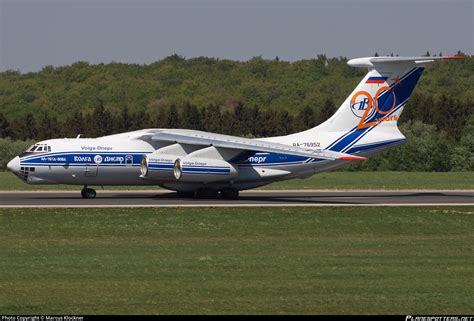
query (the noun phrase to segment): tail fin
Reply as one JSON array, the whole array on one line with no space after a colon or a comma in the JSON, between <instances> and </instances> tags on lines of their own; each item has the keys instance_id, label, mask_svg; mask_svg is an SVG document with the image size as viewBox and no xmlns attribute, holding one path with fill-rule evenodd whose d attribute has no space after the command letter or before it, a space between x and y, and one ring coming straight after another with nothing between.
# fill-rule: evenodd
<instances>
[{"instance_id":1,"label":"tail fin","mask_svg":"<svg viewBox=\"0 0 474 321\"><path fill-rule=\"evenodd\" d=\"M330 150L348 153L357 153L377 149L402 142L405 138L398 129L397 122L408 100L423 72L425 64L438 59L458 58L458 55L449 57L415 57L411 58L395 57L375 57L352 59L347 64L356 67L368 67L369 71L363 79L331 118L322 124L303 133L311 135L323 135L329 138L321 147Z\"/></svg>"}]
</instances>

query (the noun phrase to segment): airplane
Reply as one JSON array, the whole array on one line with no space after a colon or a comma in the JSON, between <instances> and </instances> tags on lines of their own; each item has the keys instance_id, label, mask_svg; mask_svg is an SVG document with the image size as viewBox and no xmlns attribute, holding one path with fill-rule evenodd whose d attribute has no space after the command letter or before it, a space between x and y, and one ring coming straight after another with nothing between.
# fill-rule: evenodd
<instances>
[{"instance_id":1,"label":"airplane","mask_svg":"<svg viewBox=\"0 0 474 321\"><path fill-rule=\"evenodd\" d=\"M276 181L298 178L306 178L317 173L336 169L356 161L365 160L371 155L404 142L406 138L398 129L397 122L427 63L442 59L456 59L462 56L441 57L367 57L348 60L350 66L368 68L368 72L331 118L319 125L305 131L284 136L253 139L186 129L146 129L94 138L83 138L79 135L75 138L53 139L38 142L8 163L7 168L27 184L68 184L84 186L81 192L82 198L91 199L96 197L96 191L88 186L125 185L157 185L166 189L177 191L179 197L215 198L219 195L225 199L237 199L240 191L263 186Z\"/></svg>"}]
</instances>

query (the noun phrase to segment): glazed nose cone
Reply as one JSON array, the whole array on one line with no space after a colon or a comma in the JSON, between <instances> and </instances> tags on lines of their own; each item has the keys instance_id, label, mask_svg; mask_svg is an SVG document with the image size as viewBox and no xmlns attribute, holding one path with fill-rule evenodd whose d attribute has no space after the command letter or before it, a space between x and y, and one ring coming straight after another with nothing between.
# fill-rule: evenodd
<instances>
[{"instance_id":1,"label":"glazed nose cone","mask_svg":"<svg viewBox=\"0 0 474 321\"><path fill-rule=\"evenodd\" d=\"M16 173L20 171L20 159L17 155L17 157L13 158L7 165L8 170L10 170L12 172Z\"/></svg>"}]
</instances>

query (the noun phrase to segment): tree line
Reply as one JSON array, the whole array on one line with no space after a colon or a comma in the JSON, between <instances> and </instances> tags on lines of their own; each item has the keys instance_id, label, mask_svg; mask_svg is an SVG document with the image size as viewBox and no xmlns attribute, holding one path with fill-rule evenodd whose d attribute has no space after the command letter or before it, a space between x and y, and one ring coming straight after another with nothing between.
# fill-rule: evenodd
<instances>
[{"instance_id":1,"label":"tree line","mask_svg":"<svg viewBox=\"0 0 474 321\"><path fill-rule=\"evenodd\" d=\"M232 109L240 102L249 108L257 107L261 110L286 110L293 116L307 107L321 109L328 98L339 106L366 73L365 68L354 68L347 65L347 57L329 58L322 54L315 58L291 62L254 57L246 62L204 57L186 59L176 54L153 63L146 65L115 63L92 65L86 62L77 62L71 65L58 67L47 66L38 72L23 73L11 71L0 72L0 110L10 121L30 113L36 116L44 112L63 120L78 110L86 114L93 111L100 101L112 113L120 113L126 106L130 112L150 111L158 107L174 105L181 106L187 103L198 106L219 105L223 110ZM443 95L463 101L474 98L474 58L468 57L462 60L428 63L416 91L438 100Z\"/></svg>"},{"instance_id":2,"label":"tree line","mask_svg":"<svg viewBox=\"0 0 474 321\"><path fill-rule=\"evenodd\" d=\"M125 106L120 112L116 113L104 107L100 101L93 111L85 114L79 111L73 113L62 120L48 112L44 112L35 117L32 113L28 113L24 116L10 121L0 112L0 137L4 138L9 137L15 140L22 140L35 139L39 140L64 137L75 137L80 134L84 137L98 137L123 132L147 128L188 128L226 134L250 137L260 137L280 135L285 135L313 127L329 118L336 110L335 103L328 99L320 110L307 107L295 115L290 114L287 110L262 110L257 107L247 107L239 101L233 109L224 109L218 105L210 105L201 108L188 102L181 106L173 105L163 107L153 111L131 111Z\"/></svg>"}]
</instances>

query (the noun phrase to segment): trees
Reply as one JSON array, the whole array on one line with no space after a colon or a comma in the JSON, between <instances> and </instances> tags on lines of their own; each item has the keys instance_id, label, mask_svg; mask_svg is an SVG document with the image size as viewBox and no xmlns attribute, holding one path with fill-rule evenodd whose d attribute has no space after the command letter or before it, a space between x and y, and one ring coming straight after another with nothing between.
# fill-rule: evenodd
<instances>
[{"instance_id":1,"label":"trees","mask_svg":"<svg viewBox=\"0 0 474 321\"><path fill-rule=\"evenodd\" d=\"M81 112L76 110L76 111L63 122L63 127L62 131L64 136L73 138L80 134L88 136L91 134L89 133L86 124L86 120Z\"/></svg>"},{"instance_id":2,"label":"trees","mask_svg":"<svg viewBox=\"0 0 474 321\"><path fill-rule=\"evenodd\" d=\"M322 123L328 119L335 113L337 109L334 103L331 99L326 99L326 100L322 108L318 111L315 122L316 124L320 124Z\"/></svg>"},{"instance_id":3,"label":"trees","mask_svg":"<svg viewBox=\"0 0 474 321\"><path fill-rule=\"evenodd\" d=\"M0 154L0 169L4 170L9 161L13 158L26 150L30 145L34 144L34 140L13 140L10 138L0 138L0 151L2 151Z\"/></svg>"},{"instance_id":4,"label":"trees","mask_svg":"<svg viewBox=\"0 0 474 321\"><path fill-rule=\"evenodd\" d=\"M88 125L88 134L94 137L97 137L111 134L113 131L113 121L111 113L105 108L102 101L99 101L98 105L95 108L91 114L86 117L86 122Z\"/></svg>"},{"instance_id":5,"label":"trees","mask_svg":"<svg viewBox=\"0 0 474 321\"><path fill-rule=\"evenodd\" d=\"M165 117L164 128L180 128L180 117L178 113L176 105L172 104L168 109L168 110Z\"/></svg>"},{"instance_id":6,"label":"trees","mask_svg":"<svg viewBox=\"0 0 474 321\"><path fill-rule=\"evenodd\" d=\"M12 136L11 135L10 123L3 113L0 113L0 138L4 138Z\"/></svg>"},{"instance_id":7,"label":"trees","mask_svg":"<svg viewBox=\"0 0 474 321\"><path fill-rule=\"evenodd\" d=\"M314 110L314 109L309 106L305 106L302 111L298 114L296 118L296 122L295 126L300 130L305 130L314 127L316 124L316 116Z\"/></svg>"},{"instance_id":8,"label":"trees","mask_svg":"<svg viewBox=\"0 0 474 321\"><path fill-rule=\"evenodd\" d=\"M406 171L450 171L449 155L451 151L451 140L447 137L445 132L438 131L434 125L428 125L418 121L409 122L401 126L401 130L404 135L409 138L404 144L387 152L387 157L391 169Z\"/></svg>"},{"instance_id":9,"label":"trees","mask_svg":"<svg viewBox=\"0 0 474 321\"><path fill-rule=\"evenodd\" d=\"M233 113L229 116L232 118L231 122L233 126L232 134L237 135L247 136L253 134L255 128L253 125L255 121L254 116L254 112L259 109L255 106L252 110L241 101L240 100L234 108Z\"/></svg>"},{"instance_id":10,"label":"trees","mask_svg":"<svg viewBox=\"0 0 474 321\"><path fill-rule=\"evenodd\" d=\"M411 122L407 122L401 126L402 133L408 138L405 143L368 158L368 161L355 164L350 168L353 170L374 170L413 171L450 171L452 167L450 156L452 152L452 140L442 131L438 131L434 125L427 125L418 120Z\"/></svg>"},{"instance_id":11,"label":"trees","mask_svg":"<svg viewBox=\"0 0 474 321\"><path fill-rule=\"evenodd\" d=\"M114 127L114 131L117 132L123 132L128 131L132 127L132 123L130 114L127 105L125 105L120 112L117 117L115 117Z\"/></svg>"},{"instance_id":12,"label":"trees","mask_svg":"<svg viewBox=\"0 0 474 321\"><path fill-rule=\"evenodd\" d=\"M36 122L32 113L27 113L24 117L18 118L13 121L11 125L11 137L14 139L23 140L30 139L34 139L37 137L37 133Z\"/></svg>"},{"instance_id":13,"label":"trees","mask_svg":"<svg viewBox=\"0 0 474 321\"><path fill-rule=\"evenodd\" d=\"M182 110L181 120L181 124L182 128L189 129L195 129L199 130L202 129L202 122L201 115L197 107L189 102L186 102Z\"/></svg>"},{"instance_id":14,"label":"trees","mask_svg":"<svg viewBox=\"0 0 474 321\"><path fill-rule=\"evenodd\" d=\"M63 128L63 125L59 123L56 117L51 116L46 110L40 117L38 121L37 130L37 137L34 137L42 140L47 139L56 138L60 137L61 132Z\"/></svg>"},{"instance_id":15,"label":"trees","mask_svg":"<svg viewBox=\"0 0 474 321\"><path fill-rule=\"evenodd\" d=\"M452 170L457 171L474 171L474 116L472 113L468 119L467 118L467 123L458 145L454 147L451 156L451 164Z\"/></svg>"},{"instance_id":16,"label":"trees","mask_svg":"<svg viewBox=\"0 0 474 321\"><path fill-rule=\"evenodd\" d=\"M205 108L204 119L204 130L211 132L220 133L222 132L222 127L223 129L221 110L220 106L211 104Z\"/></svg>"}]
</instances>

